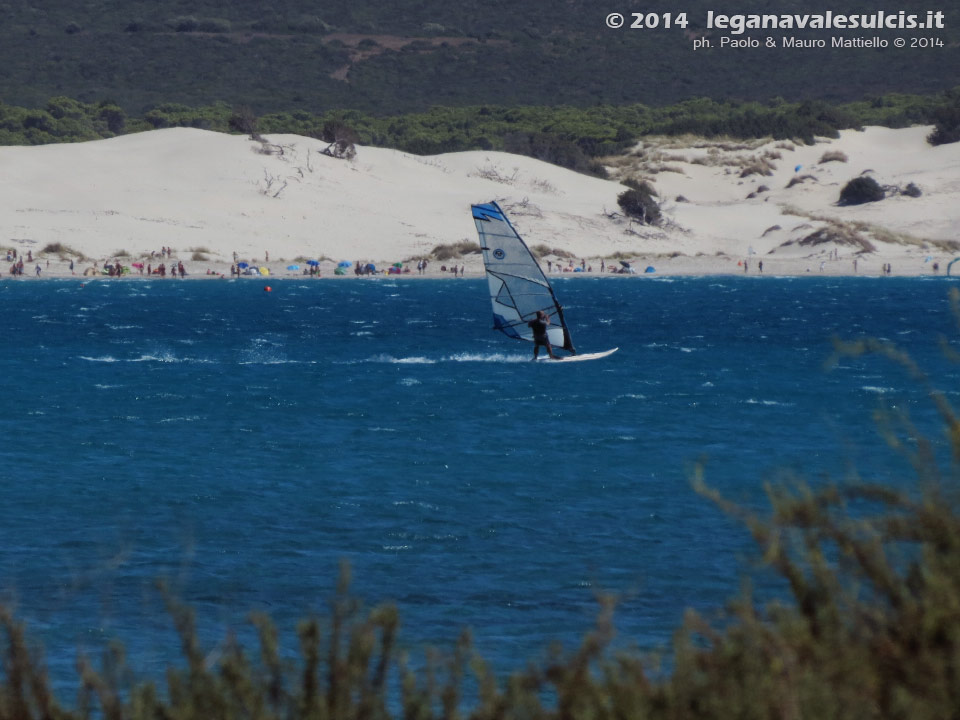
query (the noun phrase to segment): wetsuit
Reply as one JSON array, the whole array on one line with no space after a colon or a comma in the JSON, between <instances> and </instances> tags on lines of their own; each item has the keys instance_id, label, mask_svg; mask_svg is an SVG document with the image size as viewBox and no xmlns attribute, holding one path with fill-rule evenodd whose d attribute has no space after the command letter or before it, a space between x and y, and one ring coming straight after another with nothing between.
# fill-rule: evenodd
<instances>
[{"instance_id":1,"label":"wetsuit","mask_svg":"<svg viewBox=\"0 0 960 720\"><path fill-rule=\"evenodd\" d=\"M547 331L548 324L544 321L538 318L528 322L528 326L532 329L535 344L540 345L549 346L549 341Z\"/></svg>"}]
</instances>

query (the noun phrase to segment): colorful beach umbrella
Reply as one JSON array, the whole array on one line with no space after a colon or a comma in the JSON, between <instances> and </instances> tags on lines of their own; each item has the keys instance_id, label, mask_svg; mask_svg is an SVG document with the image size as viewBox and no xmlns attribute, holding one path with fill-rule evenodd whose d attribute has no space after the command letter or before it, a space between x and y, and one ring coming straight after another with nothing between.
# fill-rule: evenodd
<instances>
[{"instance_id":1,"label":"colorful beach umbrella","mask_svg":"<svg viewBox=\"0 0 960 720\"><path fill-rule=\"evenodd\" d=\"M250 265L246 262L242 262L242 261L237 263L237 267L243 269L250 267L248 266Z\"/></svg>"},{"instance_id":2,"label":"colorful beach umbrella","mask_svg":"<svg viewBox=\"0 0 960 720\"><path fill-rule=\"evenodd\" d=\"M289 270L299 270L300 266L295 264L287 266L288 271Z\"/></svg>"},{"instance_id":3,"label":"colorful beach umbrella","mask_svg":"<svg viewBox=\"0 0 960 720\"><path fill-rule=\"evenodd\" d=\"M319 261L311 259L307 261L307 264L313 266L317 266L320 264Z\"/></svg>"}]
</instances>

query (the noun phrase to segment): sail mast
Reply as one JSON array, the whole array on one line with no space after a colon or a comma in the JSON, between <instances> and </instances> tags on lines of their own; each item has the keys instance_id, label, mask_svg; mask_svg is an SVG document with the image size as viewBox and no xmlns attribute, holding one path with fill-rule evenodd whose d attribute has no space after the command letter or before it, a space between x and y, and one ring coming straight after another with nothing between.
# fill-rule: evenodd
<instances>
[{"instance_id":1,"label":"sail mast","mask_svg":"<svg viewBox=\"0 0 960 720\"><path fill-rule=\"evenodd\" d=\"M536 317L537 311L542 310L552 319L547 333L551 344L575 352L562 310L551 285L531 252L497 203L493 202L471 206L480 241L494 315L494 327L512 338L533 341L532 331L526 324Z\"/></svg>"}]
</instances>

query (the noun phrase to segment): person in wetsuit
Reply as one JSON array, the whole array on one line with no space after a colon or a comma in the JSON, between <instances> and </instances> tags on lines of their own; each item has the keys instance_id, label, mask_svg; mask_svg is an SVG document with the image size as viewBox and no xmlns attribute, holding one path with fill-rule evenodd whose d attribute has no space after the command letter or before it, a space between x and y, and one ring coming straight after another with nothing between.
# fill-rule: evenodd
<instances>
[{"instance_id":1,"label":"person in wetsuit","mask_svg":"<svg viewBox=\"0 0 960 720\"><path fill-rule=\"evenodd\" d=\"M545 347L551 359L559 359L553 352L547 333L547 329L550 323L550 317L542 310L537 310L537 317L533 320L528 322L528 326L532 329L534 340L534 360L538 358L540 346Z\"/></svg>"}]
</instances>

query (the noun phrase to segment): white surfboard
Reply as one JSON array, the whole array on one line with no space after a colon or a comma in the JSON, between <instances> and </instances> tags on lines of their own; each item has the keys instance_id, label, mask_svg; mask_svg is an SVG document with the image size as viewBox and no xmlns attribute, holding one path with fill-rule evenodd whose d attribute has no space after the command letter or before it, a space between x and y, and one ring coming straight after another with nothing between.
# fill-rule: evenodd
<instances>
[{"instance_id":1,"label":"white surfboard","mask_svg":"<svg viewBox=\"0 0 960 720\"><path fill-rule=\"evenodd\" d=\"M555 362L574 362L600 359L611 355L619 349L617 347L609 350L599 352L578 354L574 355L560 356L556 360L552 360L546 355L542 355L537 359Z\"/></svg>"}]
</instances>

